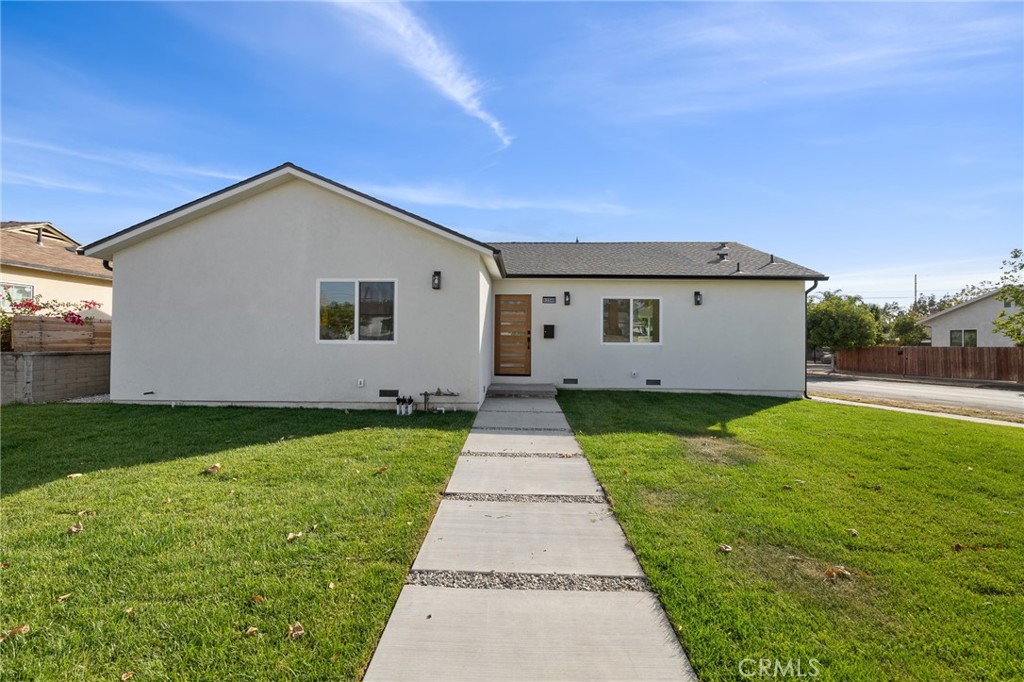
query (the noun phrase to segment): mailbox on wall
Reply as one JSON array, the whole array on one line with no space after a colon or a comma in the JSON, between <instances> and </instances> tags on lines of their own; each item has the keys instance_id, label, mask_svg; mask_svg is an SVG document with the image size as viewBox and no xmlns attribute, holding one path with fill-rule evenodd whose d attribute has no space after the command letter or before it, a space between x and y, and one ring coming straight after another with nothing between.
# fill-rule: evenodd
<instances>
[{"instance_id":1,"label":"mailbox on wall","mask_svg":"<svg viewBox=\"0 0 1024 682\"><path fill-rule=\"evenodd\" d=\"M555 326L552 324L544 324L543 327L543 338L547 339L551 339L555 338Z\"/></svg>"}]
</instances>

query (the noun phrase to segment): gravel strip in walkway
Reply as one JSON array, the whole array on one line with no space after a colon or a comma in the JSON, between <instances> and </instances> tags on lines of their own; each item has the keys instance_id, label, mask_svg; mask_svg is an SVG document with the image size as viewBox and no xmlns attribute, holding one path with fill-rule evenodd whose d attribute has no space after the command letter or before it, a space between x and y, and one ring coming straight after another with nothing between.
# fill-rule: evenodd
<instances>
[{"instance_id":1,"label":"gravel strip in walkway","mask_svg":"<svg viewBox=\"0 0 1024 682\"><path fill-rule=\"evenodd\" d=\"M513 502L536 503L567 503L606 504L606 497L599 495L554 495L530 494L481 493L458 492L460 493L443 493L443 499L450 500L488 502Z\"/></svg>"},{"instance_id":2,"label":"gravel strip in walkway","mask_svg":"<svg viewBox=\"0 0 1024 682\"><path fill-rule=\"evenodd\" d=\"M510 431L517 432L543 432L573 434L571 429L547 427L529 427L507 426L496 427L486 426L473 426L471 431L489 431L506 432Z\"/></svg>"},{"instance_id":3,"label":"gravel strip in walkway","mask_svg":"<svg viewBox=\"0 0 1024 682\"><path fill-rule=\"evenodd\" d=\"M481 457L499 457L522 458L559 458L566 459L576 457L582 457L583 455L571 453L553 453L549 452L543 453L519 452L495 452L473 451L464 451L460 453L462 456Z\"/></svg>"},{"instance_id":4,"label":"gravel strip in walkway","mask_svg":"<svg viewBox=\"0 0 1024 682\"><path fill-rule=\"evenodd\" d=\"M639 592L651 592L647 578L639 577L581 575L577 574L528 574L524 573L448 571L436 570L414 570L407 575L406 584L411 585L465 589L528 590L583 591L616 592L626 591Z\"/></svg>"}]
</instances>

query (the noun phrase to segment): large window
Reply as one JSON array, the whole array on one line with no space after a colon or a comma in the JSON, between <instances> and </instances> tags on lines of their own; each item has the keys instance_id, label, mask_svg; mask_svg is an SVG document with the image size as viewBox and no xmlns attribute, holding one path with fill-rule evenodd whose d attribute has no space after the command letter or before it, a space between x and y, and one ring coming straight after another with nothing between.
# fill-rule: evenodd
<instances>
[{"instance_id":1,"label":"large window","mask_svg":"<svg viewBox=\"0 0 1024 682\"><path fill-rule=\"evenodd\" d=\"M8 311L9 305L6 293L10 294L11 301L14 303L19 303L26 300L30 300L34 298L34 285L4 282L0 282L0 286L5 293L0 298L0 307Z\"/></svg>"},{"instance_id":2,"label":"large window","mask_svg":"<svg viewBox=\"0 0 1024 682\"><path fill-rule=\"evenodd\" d=\"M318 341L358 341L367 342L395 340L394 314L395 310L395 281L319 280L318 285Z\"/></svg>"},{"instance_id":3,"label":"large window","mask_svg":"<svg viewBox=\"0 0 1024 682\"><path fill-rule=\"evenodd\" d=\"M660 299L638 298L604 298L603 303L603 316L602 339L604 343L660 343Z\"/></svg>"},{"instance_id":4,"label":"large window","mask_svg":"<svg viewBox=\"0 0 1024 682\"><path fill-rule=\"evenodd\" d=\"M967 329L963 330L950 330L950 346L957 347L977 347L978 338L976 329Z\"/></svg>"}]
</instances>

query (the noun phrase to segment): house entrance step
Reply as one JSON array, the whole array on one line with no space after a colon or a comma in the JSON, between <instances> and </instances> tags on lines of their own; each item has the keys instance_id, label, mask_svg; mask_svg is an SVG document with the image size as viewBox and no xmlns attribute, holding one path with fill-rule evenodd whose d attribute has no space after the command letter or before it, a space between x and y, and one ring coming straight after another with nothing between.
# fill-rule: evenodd
<instances>
[{"instance_id":1,"label":"house entrance step","mask_svg":"<svg viewBox=\"0 0 1024 682\"><path fill-rule=\"evenodd\" d=\"M557 388L552 384L526 384L496 383L489 386L487 393L487 398L506 397L543 398L554 398L557 393Z\"/></svg>"}]
</instances>

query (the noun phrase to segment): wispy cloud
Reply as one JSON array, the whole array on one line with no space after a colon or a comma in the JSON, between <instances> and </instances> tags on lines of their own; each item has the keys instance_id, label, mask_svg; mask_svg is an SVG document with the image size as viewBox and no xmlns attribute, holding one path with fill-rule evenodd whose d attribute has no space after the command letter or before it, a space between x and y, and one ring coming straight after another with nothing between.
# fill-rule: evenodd
<instances>
[{"instance_id":1,"label":"wispy cloud","mask_svg":"<svg viewBox=\"0 0 1024 682\"><path fill-rule=\"evenodd\" d=\"M159 156L126 152L100 151L86 151L30 139L4 136L3 145L11 145L52 154L84 160L151 174L172 177L193 177L223 179L235 181L242 179L244 175L221 170L183 164Z\"/></svg>"},{"instance_id":2,"label":"wispy cloud","mask_svg":"<svg viewBox=\"0 0 1024 682\"><path fill-rule=\"evenodd\" d=\"M36 174L30 174L6 170L2 174L3 185L16 185L49 189L61 189L75 192L104 194L109 193L99 186L56 177L48 177Z\"/></svg>"},{"instance_id":3,"label":"wispy cloud","mask_svg":"<svg viewBox=\"0 0 1024 682\"><path fill-rule=\"evenodd\" d=\"M672 117L769 106L790 100L839 96L894 88L931 87L956 81L967 83L988 77L996 69L1018 69L1022 24L1019 12L966 4L851 5L835 4L790 6L755 4L733 5L681 5L633 19L595 25L582 45L570 45L568 79L592 94L599 105L622 114L640 117Z\"/></svg>"},{"instance_id":4,"label":"wispy cloud","mask_svg":"<svg viewBox=\"0 0 1024 682\"><path fill-rule=\"evenodd\" d=\"M359 190L401 204L413 204L423 206L442 206L491 211L534 210L596 215L626 215L633 212L627 207L609 201L586 199L535 199L493 196L480 192L471 192L456 186L430 185L390 185L358 184Z\"/></svg>"},{"instance_id":5,"label":"wispy cloud","mask_svg":"<svg viewBox=\"0 0 1024 682\"><path fill-rule=\"evenodd\" d=\"M914 276L917 275L918 293L941 295L958 291L968 284L998 280L1000 259L995 253L991 257L907 263L901 262L881 267L830 274L830 280L822 285L822 289L831 290L841 289L844 293L857 294L872 302L895 300L904 303L913 300Z\"/></svg>"},{"instance_id":6,"label":"wispy cloud","mask_svg":"<svg viewBox=\"0 0 1024 682\"><path fill-rule=\"evenodd\" d=\"M429 30L419 18L400 2L337 2L336 4L350 14L363 18L378 43L403 61L405 65L456 104L467 114L485 123L506 148L514 140L501 122L484 108L481 98L483 84L473 77L458 55Z\"/></svg>"}]
</instances>

